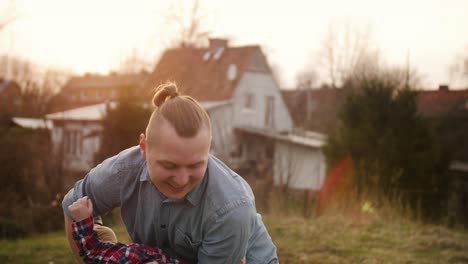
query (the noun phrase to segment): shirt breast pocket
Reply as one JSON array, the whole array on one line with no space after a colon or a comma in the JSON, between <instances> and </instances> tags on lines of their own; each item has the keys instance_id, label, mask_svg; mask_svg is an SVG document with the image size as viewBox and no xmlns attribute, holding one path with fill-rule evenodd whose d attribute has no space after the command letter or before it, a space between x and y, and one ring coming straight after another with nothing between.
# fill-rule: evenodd
<instances>
[{"instance_id":1,"label":"shirt breast pocket","mask_svg":"<svg viewBox=\"0 0 468 264\"><path fill-rule=\"evenodd\" d=\"M201 243L201 241L194 241L191 237L180 230L176 228L174 244L174 248L177 256L179 258L185 262L193 263L197 263L197 261L198 249Z\"/></svg>"}]
</instances>

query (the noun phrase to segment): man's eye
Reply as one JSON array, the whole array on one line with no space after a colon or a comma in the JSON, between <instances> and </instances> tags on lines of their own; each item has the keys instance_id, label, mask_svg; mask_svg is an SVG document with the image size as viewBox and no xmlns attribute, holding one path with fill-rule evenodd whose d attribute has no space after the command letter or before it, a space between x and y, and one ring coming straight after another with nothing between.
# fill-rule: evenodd
<instances>
[{"instance_id":1,"label":"man's eye","mask_svg":"<svg viewBox=\"0 0 468 264\"><path fill-rule=\"evenodd\" d=\"M197 164L196 164L188 166L190 170L191 169L197 169L201 167L202 165L203 164L199 163Z\"/></svg>"},{"instance_id":2,"label":"man's eye","mask_svg":"<svg viewBox=\"0 0 468 264\"><path fill-rule=\"evenodd\" d=\"M173 164L162 164L162 166L166 169L174 169L177 167Z\"/></svg>"}]
</instances>

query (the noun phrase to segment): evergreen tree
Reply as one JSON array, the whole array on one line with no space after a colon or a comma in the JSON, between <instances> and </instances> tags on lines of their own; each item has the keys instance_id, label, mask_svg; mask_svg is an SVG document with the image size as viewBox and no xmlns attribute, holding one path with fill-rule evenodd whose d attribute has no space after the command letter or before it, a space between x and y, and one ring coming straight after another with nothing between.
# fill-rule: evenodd
<instances>
[{"instance_id":1,"label":"evergreen tree","mask_svg":"<svg viewBox=\"0 0 468 264\"><path fill-rule=\"evenodd\" d=\"M144 103L136 96L135 87L122 87L119 91L118 102L108 104L105 117L102 121L103 129L101 136L101 145L99 150L95 157L95 162L100 163L105 159L117 154L121 151L125 149L138 144L138 139L140 134L145 132L147 123L151 114L151 108L144 105Z\"/></svg>"},{"instance_id":2,"label":"evergreen tree","mask_svg":"<svg viewBox=\"0 0 468 264\"><path fill-rule=\"evenodd\" d=\"M417 114L415 92L408 89L399 89L394 83L377 78L369 80L362 80L347 88L348 95L340 112L340 127L330 135L328 144L325 148L325 153L330 164L346 157L352 158L354 170L352 182L357 195L368 194L373 195L378 200L384 198L392 200L401 199L406 202L414 209L422 210L421 213L433 213L441 209L441 201L445 200L445 184L443 178L444 164L441 163L440 152L426 123Z\"/></svg>"}]
</instances>

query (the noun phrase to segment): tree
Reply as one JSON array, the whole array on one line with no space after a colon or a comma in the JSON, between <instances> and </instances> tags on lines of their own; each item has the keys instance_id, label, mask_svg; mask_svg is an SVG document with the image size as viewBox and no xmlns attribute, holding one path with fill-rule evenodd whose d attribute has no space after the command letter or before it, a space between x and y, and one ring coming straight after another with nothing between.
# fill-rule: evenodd
<instances>
[{"instance_id":1,"label":"tree","mask_svg":"<svg viewBox=\"0 0 468 264\"><path fill-rule=\"evenodd\" d=\"M296 88L302 90L311 89L315 88L319 79L319 75L318 75L317 71L314 70L309 68L309 69L299 72L296 77Z\"/></svg>"},{"instance_id":2,"label":"tree","mask_svg":"<svg viewBox=\"0 0 468 264\"><path fill-rule=\"evenodd\" d=\"M138 53L136 49L133 49L130 55L124 58L120 64L117 70L119 73L128 74L136 74L151 68L153 65L148 61L147 61L139 54Z\"/></svg>"},{"instance_id":3,"label":"tree","mask_svg":"<svg viewBox=\"0 0 468 264\"><path fill-rule=\"evenodd\" d=\"M17 17L17 13L15 10L15 1L10 1L8 6L7 6L5 10L3 10L1 15L0 16L0 31L4 30L7 26L13 22Z\"/></svg>"},{"instance_id":4,"label":"tree","mask_svg":"<svg viewBox=\"0 0 468 264\"><path fill-rule=\"evenodd\" d=\"M7 80L13 80L17 82L21 88L21 99L22 103L21 110L18 114L22 116L37 117L43 117L49 110L48 102L55 92L56 93L65 82L71 74L66 71L57 69L45 69L26 60L4 55L5 56L0 56L0 76Z\"/></svg>"},{"instance_id":5,"label":"tree","mask_svg":"<svg viewBox=\"0 0 468 264\"><path fill-rule=\"evenodd\" d=\"M468 45L466 45L464 52L456 55L456 57L453 62L449 67L448 70L450 77L450 83L453 85L468 85L467 83L468 79Z\"/></svg>"},{"instance_id":6,"label":"tree","mask_svg":"<svg viewBox=\"0 0 468 264\"><path fill-rule=\"evenodd\" d=\"M151 114L151 109L138 100L135 93L135 88L130 86L131 87L122 87L119 92L119 96L118 100L115 104L111 103L108 105L104 119L102 120L103 128L101 136L101 143L99 151L96 153L95 160L96 164L107 158L117 154L121 151L137 144L138 142L138 137L141 133L145 133L147 123Z\"/></svg>"},{"instance_id":7,"label":"tree","mask_svg":"<svg viewBox=\"0 0 468 264\"><path fill-rule=\"evenodd\" d=\"M358 197L369 194L375 197L378 201L384 199L402 199L416 210L418 206L427 217L434 217L429 214L441 215L441 204L446 198L446 184L443 177L444 165L440 153L440 149L436 143L426 122L418 116L415 97L416 93L408 89L399 89L395 86L395 82L390 82L380 79L369 79L353 84L359 86L352 89L340 111L341 126L330 135L328 144L324 150L330 165L347 157L352 159L354 171L352 180L355 191Z\"/></svg>"},{"instance_id":8,"label":"tree","mask_svg":"<svg viewBox=\"0 0 468 264\"><path fill-rule=\"evenodd\" d=\"M209 31L203 29L203 17L200 13L200 9L199 0L194 0L191 10L183 10L184 3L181 2L177 4L172 6L172 10L173 11L169 12L168 23L173 24L176 26L177 33L175 37L171 46L180 47L199 47L205 43L210 33Z\"/></svg>"},{"instance_id":9,"label":"tree","mask_svg":"<svg viewBox=\"0 0 468 264\"><path fill-rule=\"evenodd\" d=\"M360 74L369 72L376 68L379 64L378 50L373 45L371 39L371 32L369 26L363 30L360 29L356 26L346 21L341 24L335 23L330 25L327 34L323 40L319 54L321 63L326 69L326 74L333 89L334 88L340 87L345 81L355 74Z\"/></svg>"},{"instance_id":10,"label":"tree","mask_svg":"<svg viewBox=\"0 0 468 264\"><path fill-rule=\"evenodd\" d=\"M2 199L0 203L0 238L14 238L37 232L44 232L59 229L62 225L62 209L59 205L63 192L62 175L58 173L57 161L46 154L50 152L50 135L48 130L33 130L10 126L8 127L0 127L0 148L8 151L0 151L0 167L2 171L0 174Z\"/></svg>"}]
</instances>

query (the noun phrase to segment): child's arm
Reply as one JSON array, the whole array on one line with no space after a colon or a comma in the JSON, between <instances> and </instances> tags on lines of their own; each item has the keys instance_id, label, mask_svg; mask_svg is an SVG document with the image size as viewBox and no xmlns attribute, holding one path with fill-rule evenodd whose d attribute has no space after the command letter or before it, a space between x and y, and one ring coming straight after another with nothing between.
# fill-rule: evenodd
<instances>
[{"instance_id":1,"label":"child's arm","mask_svg":"<svg viewBox=\"0 0 468 264\"><path fill-rule=\"evenodd\" d=\"M79 250L80 255L86 263L145 263L157 261L160 263L181 263L177 261L173 261L162 252L162 250L141 244L133 244L127 245L120 243L113 243L100 241L96 233L93 229L94 224L92 215L92 203L86 196L78 200L68 208L73 219L72 228L72 235Z\"/></svg>"}]
</instances>

